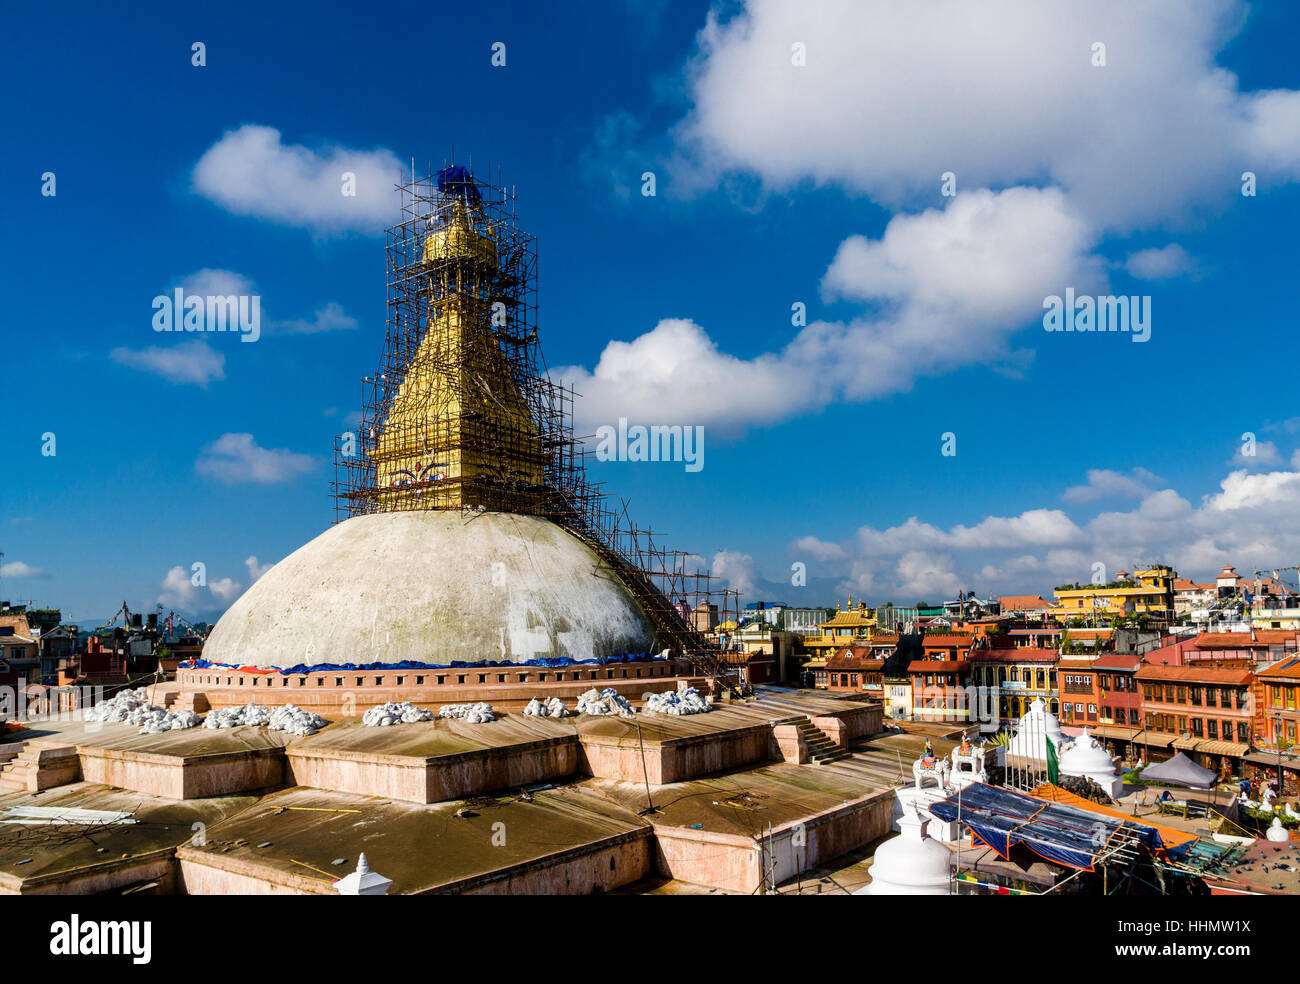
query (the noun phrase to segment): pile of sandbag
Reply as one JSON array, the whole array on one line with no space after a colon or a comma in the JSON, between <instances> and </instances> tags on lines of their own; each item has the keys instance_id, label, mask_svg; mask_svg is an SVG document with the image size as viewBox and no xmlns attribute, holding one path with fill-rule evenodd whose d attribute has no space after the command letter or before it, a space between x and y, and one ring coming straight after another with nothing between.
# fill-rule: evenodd
<instances>
[{"instance_id":1,"label":"pile of sandbag","mask_svg":"<svg viewBox=\"0 0 1300 984\"><path fill-rule=\"evenodd\" d=\"M459 719L474 723L487 723L495 720L495 715L490 704L483 702L470 704L444 705L440 708L438 717L446 719Z\"/></svg>"},{"instance_id":2,"label":"pile of sandbag","mask_svg":"<svg viewBox=\"0 0 1300 984\"><path fill-rule=\"evenodd\" d=\"M172 712L159 707L151 707L144 712L139 721L141 725L139 734L159 734L172 730L181 730L197 727L200 723L200 717L195 712L187 710Z\"/></svg>"},{"instance_id":3,"label":"pile of sandbag","mask_svg":"<svg viewBox=\"0 0 1300 984\"><path fill-rule=\"evenodd\" d=\"M409 702L388 702L383 705L369 708L363 715L363 724L369 727L390 726L399 724L425 722L433 720L435 716L431 710L416 707Z\"/></svg>"},{"instance_id":4,"label":"pile of sandbag","mask_svg":"<svg viewBox=\"0 0 1300 984\"><path fill-rule=\"evenodd\" d=\"M566 717L570 713L565 704L558 698L553 697L545 701L535 698L531 700L524 710L524 715L558 718Z\"/></svg>"},{"instance_id":5,"label":"pile of sandbag","mask_svg":"<svg viewBox=\"0 0 1300 984\"><path fill-rule=\"evenodd\" d=\"M695 688L689 688L683 691L673 691L650 694L647 699L644 710L650 713L681 715L704 713L711 710L711 698L702 697Z\"/></svg>"},{"instance_id":6,"label":"pile of sandbag","mask_svg":"<svg viewBox=\"0 0 1300 984\"><path fill-rule=\"evenodd\" d=\"M628 701L611 688L600 690L593 688L578 696L577 711L581 714L608 716L617 715L623 717L633 717L636 713Z\"/></svg>"},{"instance_id":7,"label":"pile of sandbag","mask_svg":"<svg viewBox=\"0 0 1300 984\"><path fill-rule=\"evenodd\" d=\"M273 708L251 702L241 707L216 709L210 712L204 720L203 727L211 729L221 729L242 726L266 726L271 729L302 736L313 734L328 723L324 718L312 712L302 709L291 703Z\"/></svg>"},{"instance_id":8,"label":"pile of sandbag","mask_svg":"<svg viewBox=\"0 0 1300 984\"><path fill-rule=\"evenodd\" d=\"M317 714L298 707L290 702L270 712L269 729L301 736L313 734L328 723L324 718Z\"/></svg>"},{"instance_id":9,"label":"pile of sandbag","mask_svg":"<svg viewBox=\"0 0 1300 984\"><path fill-rule=\"evenodd\" d=\"M243 725L256 726L264 726L270 723L270 708L251 702L241 707L221 708L210 711L204 719L203 727L207 729L220 729L231 728Z\"/></svg>"}]
</instances>

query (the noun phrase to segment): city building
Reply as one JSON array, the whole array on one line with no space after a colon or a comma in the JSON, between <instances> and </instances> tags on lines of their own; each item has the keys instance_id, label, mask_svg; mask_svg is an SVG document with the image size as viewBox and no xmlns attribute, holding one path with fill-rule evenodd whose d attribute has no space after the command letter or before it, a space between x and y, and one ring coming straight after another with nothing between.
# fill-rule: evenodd
<instances>
[{"instance_id":1,"label":"city building","mask_svg":"<svg viewBox=\"0 0 1300 984\"><path fill-rule=\"evenodd\" d=\"M971 662L965 659L928 658L912 661L908 666L908 673L911 679L911 720L950 723L964 723L970 721L972 712L966 688L970 682Z\"/></svg>"},{"instance_id":2,"label":"city building","mask_svg":"<svg viewBox=\"0 0 1300 984\"><path fill-rule=\"evenodd\" d=\"M1134 740L1147 747L1151 760L1163 760L1180 751L1201 765L1220 775L1241 774L1244 758L1251 750L1255 724L1252 688L1254 677L1250 664L1244 661L1233 667L1194 662L1159 664L1147 662L1137 670L1136 679L1142 689L1143 730Z\"/></svg>"},{"instance_id":3,"label":"city building","mask_svg":"<svg viewBox=\"0 0 1300 984\"><path fill-rule=\"evenodd\" d=\"M1059 655L1054 649L1005 648L976 648L970 655L971 681L981 693L988 695L989 709L995 717L994 721L980 722L989 730L998 730L1005 721L1017 719L1027 713L1035 700L1041 700L1049 713L1057 716L1059 709L1057 662Z\"/></svg>"},{"instance_id":4,"label":"city building","mask_svg":"<svg viewBox=\"0 0 1300 984\"><path fill-rule=\"evenodd\" d=\"M1175 616L1173 585L1176 575L1172 568L1161 564L1131 573L1119 571L1116 581L1100 585L1065 585L1057 587L1054 592L1055 603L1049 613L1054 618L1062 620L1080 619L1086 624L1123 616L1139 617L1144 616L1154 622L1172 622Z\"/></svg>"},{"instance_id":5,"label":"city building","mask_svg":"<svg viewBox=\"0 0 1300 984\"><path fill-rule=\"evenodd\" d=\"M839 649L827 659L826 668L828 689L835 691L865 692L883 701L882 675L885 659L874 657L870 646L850 645Z\"/></svg>"}]
</instances>

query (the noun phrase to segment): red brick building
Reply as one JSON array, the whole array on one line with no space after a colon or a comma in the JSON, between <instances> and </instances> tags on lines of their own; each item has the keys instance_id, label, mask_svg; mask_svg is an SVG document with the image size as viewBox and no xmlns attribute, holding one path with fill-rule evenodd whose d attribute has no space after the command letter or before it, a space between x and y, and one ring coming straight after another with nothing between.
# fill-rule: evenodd
<instances>
[{"instance_id":1,"label":"red brick building","mask_svg":"<svg viewBox=\"0 0 1300 984\"><path fill-rule=\"evenodd\" d=\"M912 682L912 720L965 723L971 719L966 687L969 682L971 665L968 660L925 659L909 662L908 672Z\"/></svg>"},{"instance_id":2,"label":"red brick building","mask_svg":"<svg viewBox=\"0 0 1300 984\"><path fill-rule=\"evenodd\" d=\"M873 657L871 646L855 644L839 649L827 659L827 689L832 691L853 692L865 692L883 700L882 679L884 659Z\"/></svg>"},{"instance_id":3,"label":"red brick building","mask_svg":"<svg viewBox=\"0 0 1300 984\"><path fill-rule=\"evenodd\" d=\"M1106 654L1099 657L1092 663L1099 709L1098 724L1089 730L1111 750L1132 755L1133 741L1143 727L1142 694L1136 675L1142 661L1136 654Z\"/></svg>"},{"instance_id":4,"label":"red brick building","mask_svg":"<svg viewBox=\"0 0 1300 984\"><path fill-rule=\"evenodd\" d=\"M1057 665L1060 705L1059 720L1063 727L1070 726L1072 730L1087 727L1094 730L1100 722L1100 699L1097 686L1097 674L1091 659L1062 657Z\"/></svg>"},{"instance_id":5,"label":"red brick building","mask_svg":"<svg viewBox=\"0 0 1300 984\"><path fill-rule=\"evenodd\" d=\"M1254 676L1251 665L1243 663L1234 667L1202 665L1195 662L1181 665L1144 664L1137 671L1136 678L1142 689L1143 732L1135 740L1146 746L1151 760L1165 760L1180 750L1200 764L1221 774L1242 773L1244 757L1250 752L1254 729L1254 709L1252 695Z\"/></svg>"}]
</instances>

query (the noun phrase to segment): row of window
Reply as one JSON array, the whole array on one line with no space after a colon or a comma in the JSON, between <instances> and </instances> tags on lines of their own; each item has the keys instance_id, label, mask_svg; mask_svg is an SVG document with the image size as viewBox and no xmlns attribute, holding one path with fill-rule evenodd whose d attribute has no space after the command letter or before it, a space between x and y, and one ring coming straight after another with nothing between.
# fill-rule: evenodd
<instances>
[{"instance_id":1,"label":"row of window","mask_svg":"<svg viewBox=\"0 0 1300 984\"><path fill-rule=\"evenodd\" d=\"M1178 734L1190 734L1196 738L1220 739L1230 741L1234 740L1244 744L1250 744L1250 722L1240 721L1235 722L1228 720L1204 719L1197 717L1178 716L1162 713L1146 713L1145 725L1147 729L1154 732Z\"/></svg>"},{"instance_id":2,"label":"row of window","mask_svg":"<svg viewBox=\"0 0 1300 984\"><path fill-rule=\"evenodd\" d=\"M1268 707L1294 709L1296 708L1296 685L1279 685L1269 684L1265 686L1266 702Z\"/></svg>"},{"instance_id":3,"label":"row of window","mask_svg":"<svg viewBox=\"0 0 1300 984\"><path fill-rule=\"evenodd\" d=\"M1097 678L1098 687L1103 691L1128 692L1136 692L1136 681L1124 675L1099 674ZM1064 674L1066 688L1092 690L1092 678L1091 674Z\"/></svg>"},{"instance_id":4,"label":"row of window","mask_svg":"<svg viewBox=\"0 0 1300 984\"><path fill-rule=\"evenodd\" d=\"M1218 707L1225 709L1245 709L1247 696L1246 691L1230 688L1153 684L1143 683L1144 700L1172 704L1189 704L1193 706Z\"/></svg>"},{"instance_id":5,"label":"row of window","mask_svg":"<svg viewBox=\"0 0 1300 984\"><path fill-rule=\"evenodd\" d=\"M220 677L213 675L199 675L195 677L197 683L218 686L275 686L276 679L280 680L280 686L288 687L292 678L298 687L307 686L308 676L304 674L287 674L269 673L264 675ZM412 678L416 686L426 685L426 675L405 676L399 675L394 678L375 676L369 685L378 686L394 685L405 686ZM598 671L575 671L570 672L568 679L579 681L586 679L599 680ZM649 668L651 676L668 675L674 668L669 666L654 666ZM437 685L447 685L449 673L432 675ZM312 674L315 686L324 686L327 680L323 673ZM465 684L470 674L460 673L456 675L456 685ZM345 676L333 677L335 687L345 687ZM360 687L367 686L366 678L357 675L354 686ZM540 671L536 676L537 682L547 682L549 673ZM518 672L518 683L527 683L531 674ZM480 684L488 682L489 673L477 673L477 680ZM566 674L561 671L553 674L555 682L566 681ZM507 674L496 673L496 683L507 683ZM605 670L605 679L616 678L616 670ZM634 673L637 678L643 677L643 668L637 668ZM621 678L629 678L628 669L621 669Z\"/></svg>"},{"instance_id":6,"label":"row of window","mask_svg":"<svg viewBox=\"0 0 1300 984\"><path fill-rule=\"evenodd\" d=\"M973 682L991 687L1005 685L1008 681L1021 683L1027 688L1040 690L1057 689L1057 672L1054 668L1050 670L1000 666L976 666L971 673Z\"/></svg>"}]
</instances>

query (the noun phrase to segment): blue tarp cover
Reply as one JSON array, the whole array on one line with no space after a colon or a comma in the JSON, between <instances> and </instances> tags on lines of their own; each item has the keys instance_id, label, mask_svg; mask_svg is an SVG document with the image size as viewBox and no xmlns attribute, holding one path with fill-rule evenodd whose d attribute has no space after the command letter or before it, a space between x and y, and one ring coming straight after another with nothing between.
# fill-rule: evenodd
<instances>
[{"instance_id":1,"label":"blue tarp cover","mask_svg":"<svg viewBox=\"0 0 1300 984\"><path fill-rule=\"evenodd\" d=\"M973 782L960 792L960 818L977 838L1004 859L1008 858L1012 845L1021 844L1046 860L1076 869L1093 871L1097 856L1120 828L1126 828L1154 853L1169 854L1181 853L1187 845L1172 849L1167 847L1154 827L1130 823L1063 804L1050 802L1013 790ZM958 797L954 796L929 807L929 812L944 821L958 820Z\"/></svg>"},{"instance_id":2,"label":"blue tarp cover","mask_svg":"<svg viewBox=\"0 0 1300 984\"><path fill-rule=\"evenodd\" d=\"M463 199L476 203L481 202L481 194L469 169L462 165L452 165L437 171L437 187L439 192L457 195Z\"/></svg>"},{"instance_id":3,"label":"blue tarp cover","mask_svg":"<svg viewBox=\"0 0 1300 984\"><path fill-rule=\"evenodd\" d=\"M339 664L335 663L299 664L285 668L250 667L250 670L288 674L301 674L317 671L353 671L426 670L520 666L555 668L583 665L602 665L663 660L661 656L644 653L602 657L585 660L576 660L566 657L541 657L525 661L514 662L472 661L453 661L447 664L437 664L406 660L389 663L375 662L359 664L349 663ZM180 663L181 668L202 668L239 669L248 664L213 663L207 660L199 659Z\"/></svg>"}]
</instances>

